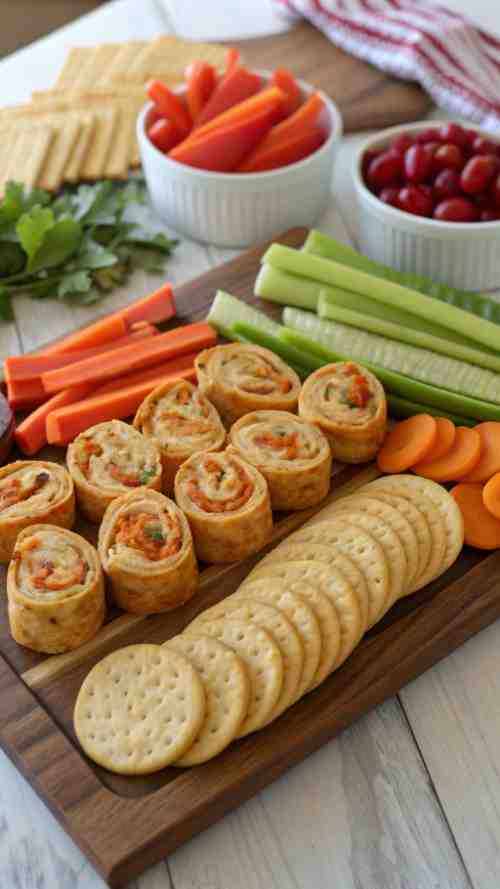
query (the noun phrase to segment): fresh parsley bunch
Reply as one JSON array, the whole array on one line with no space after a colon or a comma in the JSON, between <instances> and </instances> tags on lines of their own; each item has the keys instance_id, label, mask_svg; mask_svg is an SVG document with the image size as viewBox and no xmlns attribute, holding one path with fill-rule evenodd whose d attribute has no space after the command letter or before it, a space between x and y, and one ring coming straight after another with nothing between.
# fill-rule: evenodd
<instances>
[{"instance_id":1,"label":"fresh parsley bunch","mask_svg":"<svg viewBox=\"0 0 500 889\"><path fill-rule=\"evenodd\" d=\"M160 273L177 243L140 220L140 204L145 209L147 203L146 190L143 181L134 179L125 184L105 181L64 191L56 197L42 190L28 190L20 183L8 182L0 207L0 319L9 320L13 319L12 298L19 293L26 293L35 298L51 297L86 305L97 301L108 291L124 283L131 271L136 267L152 273Z\"/></svg>"}]
</instances>

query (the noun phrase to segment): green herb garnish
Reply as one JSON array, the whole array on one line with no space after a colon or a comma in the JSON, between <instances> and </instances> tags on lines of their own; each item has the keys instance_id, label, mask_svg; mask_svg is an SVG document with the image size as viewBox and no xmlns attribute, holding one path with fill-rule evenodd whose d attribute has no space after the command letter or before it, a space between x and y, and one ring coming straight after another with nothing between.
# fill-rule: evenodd
<instances>
[{"instance_id":1,"label":"green herb garnish","mask_svg":"<svg viewBox=\"0 0 500 889\"><path fill-rule=\"evenodd\" d=\"M156 525L152 526L145 526L144 530L148 537L153 540L160 543L165 543L165 539L162 531L160 527Z\"/></svg>"},{"instance_id":2,"label":"green herb garnish","mask_svg":"<svg viewBox=\"0 0 500 889\"><path fill-rule=\"evenodd\" d=\"M139 477L139 480L142 485L146 485L156 474L156 470L152 468L150 469L145 468L141 473Z\"/></svg>"},{"instance_id":3,"label":"green herb garnish","mask_svg":"<svg viewBox=\"0 0 500 889\"><path fill-rule=\"evenodd\" d=\"M124 283L135 267L152 273L163 271L164 265L177 243L160 231L150 229L140 218L140 207L147 204L145 185L141 180L134 180L126 184L107 181L65 190L57 198L44 191L26 189L22 184L12 181L7 184L3 198L0 202L0 319L8 321L13 319L12 300L18 293L25 293L34 298L54 297L75 304L84 305L96 302L107 292ZM147 208L143 207L142 217L147 215Z\"/></svg>"}]
</instances>

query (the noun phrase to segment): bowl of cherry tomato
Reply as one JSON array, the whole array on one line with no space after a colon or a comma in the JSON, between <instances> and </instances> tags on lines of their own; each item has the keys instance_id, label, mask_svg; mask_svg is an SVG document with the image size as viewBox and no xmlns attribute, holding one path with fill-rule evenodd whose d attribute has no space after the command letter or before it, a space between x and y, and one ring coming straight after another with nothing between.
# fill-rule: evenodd
<instances>
[{"instance_id":1,"label":"bowl of cherry tomato","mask_svg":"<svg viewBox=\"0 0 500 889\"><path fill-rule=\"evenodd\" d=\"M500 286L500 144L486 131L460 123L448 121L428 122L391 128L368 140L360 147L355 160L353 174L359 209L360 245L363 252L376 261L401 270L427 276L462 289L473 290L491 289Z\"/></svg>"}]
</instances>

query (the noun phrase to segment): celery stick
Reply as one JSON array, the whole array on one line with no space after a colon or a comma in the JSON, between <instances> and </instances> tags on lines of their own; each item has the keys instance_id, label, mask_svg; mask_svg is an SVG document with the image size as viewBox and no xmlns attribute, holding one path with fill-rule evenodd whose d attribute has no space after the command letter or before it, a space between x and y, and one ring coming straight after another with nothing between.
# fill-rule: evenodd
<instances>
[{"instance_id":1,"label":"celery stick","mask_svg":"<svg viewBox=\"0 0 500 889\"><path fill-rule=\"evenodd\" d=\"M318 313L320 317L345 324L349 326L383 335L391 339L428 349L433 352L464 361L477 366L500 372L500 356L484 352L473 347L466 346L419 331L403 327L390 321L384 320L336 305L323 299L320 294Z\"/></svg>"},{"instance_id":2,"label":"celery stick","mask_svg":"<svg viewBox=\"0 0 500 889\"><path fill-rule=\"evenodd\" d=\"M317 329L310 324L311 320L320 326L329 324L307 313L288 308L285 312L285 326L280 329L279 338L303 351L309 351L326 363L344 360L356 360L377 376L386 390L408 400L435 407L440 411L446 411L480 420L491 420L500 421L500 406L489 402L459 394L443 388L425 383L406 374L385 368L360 355L356 356L346 350L341 352L330 343L325 333L321 335Z\"/></svg>"},{"instance_id":3,"label":"celery stick","mask_svg":"<svg viewBox=\"0 0 500 889\"><path fill-rule=\"evenodd\" d=\"M321 287L317 282L312 281L282 272L267 264L262 264L255 283L255 292L257 296L280 304L291 305L310 310L316 311L318 298Z\"/></svg>"},{"instance_id":4,"label":"celery stick","mask_svg":"<svg viewBox=\"0 0 500 889\"><path fill-rule=\"evenodd\" d=\"M232 339L231 328L236 321L245 321L255 326L260 330L273 334L278 332L280 325L262 312L220 289L215 297L206 320L222 335L228 339Z\"/></svg>"},{"instance_id":5,"label":"celery stick","mask_svg":"<svg viewBox=\"0 0 500 889\"><path fill-rule=\"evenodd\" d=\"M322 366L324 362L307 352L302 351L280 339L275 335L262 330L254 325L244 321L236 321L231 329L232 333L256 345L262 346L276 353L286 362L297 367L300 367L302 371L301 375L307 375L318 368Z\"/></svg>"},{"instance_id":6,"label":"celery stick","mask_svg":"<svg viewBox=\"0 0 500 889\"><path fill-rule=\"evenodd\" d=\"M401 307L412 314L443 326L471 339L475 342L498 350L500 343L500 331L496 325L470 313L394 283L381 280L373 276L340 264L278 244L273 244L266 252L264 260L279 269L324 283L330 286L337 286L370 297L383 304Z\"/></svg>"},{"instance_id":7,"label":"celery stick","mask_svg":"<svg viewBox=\"0 0 500 889\"><path fill-rule=\"evenodd\" d=\"M433 416L440 417L444 417L452 421L455 425L464 426L474 426L476 421L468 417L464 417L426 405L414 402L389 393L386 394L387 402L390 415L394 417L403 418L409 417L421 413L427 413Z\"/></svg>"},{"instance_id":8,"label":"celery stick","mask_svg":"<svg viewBox=\"0 0 500 889\"><path fill-rule=\"evenodd\" d=\"M376 262L367 258L353 249L318 231L312 230L308 236L302 250L374 275L383 279L400 284L479 316L500 325L500 304L493 300L480 294L461 290L416 274L403 272Z\"/></svg>"}]
</instances>

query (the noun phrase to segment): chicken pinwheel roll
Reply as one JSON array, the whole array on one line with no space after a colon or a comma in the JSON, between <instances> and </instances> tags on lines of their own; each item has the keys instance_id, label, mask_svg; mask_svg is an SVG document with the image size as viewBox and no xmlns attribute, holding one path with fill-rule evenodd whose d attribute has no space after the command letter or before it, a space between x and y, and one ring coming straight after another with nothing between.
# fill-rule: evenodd
<instances>
[{"instance_id":1,"label":"chicken pinwheel roll","mask_svg":"<svg viewBox=\"0 0 500 889\"><path fill-rule=\"evenodd\" d=\"M272 530L272 514L268 486L260 472L237 455L228 451L194 455L180 467L175 480L175 495L177 503L187 516L193 534L196 553L201 560L214 563L224 563L240 560L259 550L270 541Z\"/></svg>"},{"instance_id":2,"label":"chicken pinwheel roll","mask_svg":"<svg viewBox=\"0 0 500 889\"><path fill-rule=\"evenodd\" d=\"M229 426L243 415L251 411L262 409L287 410L296 413L298 396L300 391L300 381L294 370L268 349L259 346L235 343L214 347L204 351L194 360L200 389L216 407L225 423Z\"/></svg>"},{"instance_id":3,"label":"chicken pinwheel roll","mask_svg":"<svg viewBox=\"0 0 500 889\"><path fill-rule=\"evenodd\" d=\"M224 427L217 411L208 399L190 381L176 380L160 385L149 395L138 409L133 425L149 440L154 439L160 446L163 471L163 489L165 493L172 493L175 475L180 465L194 453L216 451L224 447L226 436Z\"/></svg>"},{"instance_id":4,"label":"chicken pinwheel roll","mask_svg":"<svg viewBox=\"0 0 500 889\"><path fill-rule=\"evenodd\" d=\"M12 636L16 642L36 651L52 654L72 650L93 638L103 623L105 611L104 580L97 552L83 537L66 529L47 524L34 524L19 534L7 575L8 614Z\"/></svg>"},{"instance_id":5,"label":"chicken pinwheel roll","mask_svg":"<svg viewBox=\"0 0 500 889\"><path fill-rule=\"evenodd\" d=\"M246 460L260 471L268 483L272 508L279 510L298 510L316 505L326 496L329 490L332 458L329 443L320 430L310 423L290 413L281 411L257 411L240 418L230 429L231 446Z\"/></svg>"},{"instance_id":6,"label":"chicken pinwheel roll","mask_svg":"<svg viewBox=\"0 0 500 889\"><path fill-rule=\"evenodd\" d=\"M138 614L147 614L167 611L186 602L194 594L198 581L198 572L191 533L187 520L174 502L158 492L143 488L114 499L107 509L99 531L98 549L104 571L110 580L114 599L120 607L126 611Z\"/></svg>"},{"instance_id":7,"label":"chicken pinwheel roll","mask_svg":"<svg viewBox=\"0 0 500 889\"><path fill-rule=\"evenodd\" d=\"M32 460L34 461L18 461L0 468L0 562L8 562L12 556L18 534L26 527L41 522L48 523L65 528L71 528L74 523L75 513L75 501L73 481L64 467L56 463Z\"/></svg>"},{"instance_id":8,"label":"chicken pinwheel roll","mask_svg":"<svg viewBox=\"0 0 500 889\"><path fill-rule=\"evenodd\" d=\"M334 459L348 463L358 463L367 462L375 456L383 440L386 431L387 409L385 394L382 386L373 374L353 362L339 362L324 366L310 375L303 385L299 399L299 415L317 426L328 438Z\"/></svg>"},{"instance_id":9,"label":"chicken pinwheel roll","mask_svg":"<svg viewBox=\"0 0 500 889\"><path fill-rule=\"evenodd\" d=\"M136 488L143 486L161 491L161 462L159 448L156 442L146 439L130 425L119 420L113 420L95 425L79 435L67 449L67 463L69 471L74 481L78 505L82 512L91 522L99 523L108 505L116 498Z\"/></svg>"}]
</instances>

